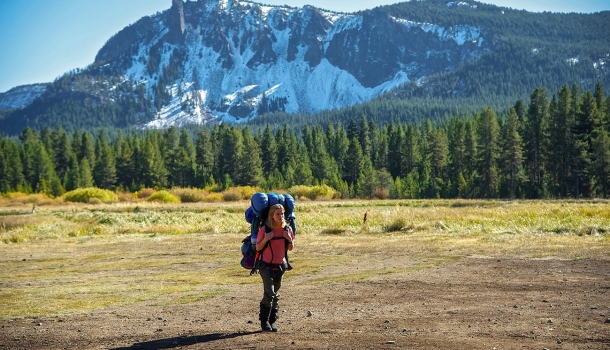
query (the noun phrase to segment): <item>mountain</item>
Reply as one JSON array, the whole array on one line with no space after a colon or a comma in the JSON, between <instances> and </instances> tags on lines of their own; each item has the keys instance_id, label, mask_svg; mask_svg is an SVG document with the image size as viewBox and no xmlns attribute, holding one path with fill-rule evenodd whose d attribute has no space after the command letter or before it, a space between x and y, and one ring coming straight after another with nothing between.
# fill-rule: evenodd
<instances>
[{"instance_id":1,"label":"mountain","mask_svg":"<svg viewBox=\"0 0 610 350\"><path fill-rule=\"evenodd\" d=\"M439 99L446 101L477 98L490 104L495 100L505 104L521 98L541 84L555 90L560 84L577 82L587 89L599 80L607 82L610 57L609 12L588 15L576 14L533 14L470 1L457 2L437 0L411 1L350 14L333 12L311 7L269 6L246 1L226 0L172 1L170 9L141 19L117 33L99 51L94 62L87 68L70 72L50 84L16 88L0 96L0 131L9 134L19 133L25 126L38 128L60 124L66 129L100 127L162 127L214 122L248 122L262 114L275 112L311 114L345 108L381 98L387 100Z\"/></svg>"}]
</instances>

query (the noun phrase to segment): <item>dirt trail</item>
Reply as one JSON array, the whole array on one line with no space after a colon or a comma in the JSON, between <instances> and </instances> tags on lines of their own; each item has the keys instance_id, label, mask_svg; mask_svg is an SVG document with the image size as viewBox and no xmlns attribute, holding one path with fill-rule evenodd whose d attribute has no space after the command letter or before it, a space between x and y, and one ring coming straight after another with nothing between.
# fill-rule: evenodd
<instances>
[{"instance_id":1,"label":"dirt trail","mask_svg":"<svg viewBox=\"0 0 610 350\"><path fill-rule=\"evenodd\" d=\"M260 333L257 316L259 285L232 286L230 292L199 303L157 307L144 304L113 308L91 313L51 318L0 321L0 349L248 349L265 348L302 349L610 349L610 260L514 260L479 258L465 258L442 266L406 274L396 274L350 282L311 284L288 276L283 287L279 333ZM256 298L247 297L255 292Z\"/></svg>"}]
</instances>

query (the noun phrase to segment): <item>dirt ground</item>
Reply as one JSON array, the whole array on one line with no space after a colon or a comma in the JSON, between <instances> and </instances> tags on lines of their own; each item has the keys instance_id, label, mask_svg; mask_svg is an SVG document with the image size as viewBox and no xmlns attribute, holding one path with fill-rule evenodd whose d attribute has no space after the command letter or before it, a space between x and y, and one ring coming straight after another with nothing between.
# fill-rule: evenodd
<instances>
[{"instance_id":1,"label":"dirt ground","mask_svg":"<svg viewBox=\"0 0 610 350\"><path fill-rule=\"evenodd\" d=\"M610 349L610 260L508 260L482 258L465 258L437 267L404 274L392 274L364 280L322 284L298 283L298 277L287 276L282 291L280 333L260 333L257 314L262 285L252 284L232 287L230 292L198 303L158 307L141 304L106 309L90 313L50 318L0 320L0 349L254 349L258 348L297 349Z\"/></svg>"}]
</instances>

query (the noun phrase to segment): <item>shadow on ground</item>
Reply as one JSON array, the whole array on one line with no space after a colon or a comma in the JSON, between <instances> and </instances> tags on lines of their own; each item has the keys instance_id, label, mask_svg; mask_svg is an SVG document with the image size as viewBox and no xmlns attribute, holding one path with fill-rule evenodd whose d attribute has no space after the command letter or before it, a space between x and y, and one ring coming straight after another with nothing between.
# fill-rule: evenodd
<instances>
[{"instance_id":1,"label":"shadow on ground","mask_svg":"<svg viewBox=\"0 0 610 350\"><path fill-rule=\"evenodd\" d=\"M212 334L183 337L177 337L137 343L130 346L110 349L111 350L150 350L167 349L210 342L225 339L231 339L256 333L259 333L260 331L254 332L246 332L227 334L220 334L216 333Z\"/></svg>"}]
</instances>

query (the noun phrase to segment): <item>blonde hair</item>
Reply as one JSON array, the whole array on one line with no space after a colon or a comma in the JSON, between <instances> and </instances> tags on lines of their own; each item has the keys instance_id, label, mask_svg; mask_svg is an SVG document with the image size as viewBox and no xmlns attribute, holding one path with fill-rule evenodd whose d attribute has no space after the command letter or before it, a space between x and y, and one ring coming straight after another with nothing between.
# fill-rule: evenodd
<instances>
[{"instance_id":1,"label":"blonde hair","mask_svg":"<svg viewBox=\"0 0 610 350\"><path fill-rule=\"evenodd\" d=\"M273 204L269 209L269 210L265 224L270 228L274 228L273 222L273 217L276 210L280 209L283 211L285 211L284 207L280 204ZM284 220L282 223L282 228L284 228L286 224Z\"/></svg>"}]
</instances>

